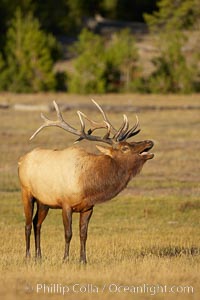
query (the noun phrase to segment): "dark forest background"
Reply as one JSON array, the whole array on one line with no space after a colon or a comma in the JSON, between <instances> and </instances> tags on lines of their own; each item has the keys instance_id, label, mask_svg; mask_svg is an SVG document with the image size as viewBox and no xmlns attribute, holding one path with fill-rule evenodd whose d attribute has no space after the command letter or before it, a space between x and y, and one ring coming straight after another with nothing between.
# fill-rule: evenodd
<instances>
[{"instance_id":1,"label":"dark forest background","mask_svg":"<svg viewBox=\"0 0 200 300\"><path fill-rule=\"evenodd\" d=\"M199 44L200 4L198 0L89 0L82 1L78 0L46 0L42 1L32 0L0 0L0 90L15 92L33 92L53 90L61 90L76 93L138 92L145 93L188 93L200 91L199 74L200 48ZM146 48L153 48L156 55L150 57L151 71L145 72L146 65L141 64L148 51L141 56L141 51L138 47L138 42L144 39L148 34L150 43ZM71 62L70 68L56 67L67 59Z\"/></svg>"},{"instance_id":2,"label":"dark forest background","mask_svg":"<svg viewBox=\"0 0 200 300\"><path fill-rule=\"evenodd\" d=\"M20 8L23 14L26 14L30 12L40 21L41 28L47 32L50 32L56 35L63 35L67 34L73 36L80 31L84 23L85 19L99 14L108 19L116 20L145 22L144 21L143 13L151 13L156 10L156 0L102 0L72 0L45 0L41 1L33 0L0 0L0 22L1 44L5 38L5 34L8 28L17 8Z\"/></svg>"}]
</instances>

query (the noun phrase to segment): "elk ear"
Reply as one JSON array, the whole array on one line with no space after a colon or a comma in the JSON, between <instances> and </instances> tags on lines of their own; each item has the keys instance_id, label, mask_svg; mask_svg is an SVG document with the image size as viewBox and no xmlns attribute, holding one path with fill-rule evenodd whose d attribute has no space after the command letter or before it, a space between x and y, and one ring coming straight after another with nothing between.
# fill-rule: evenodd
<instances>
[{"instance_id":1,"label":"elk ear","mask_svg":"<svg viewBox=\"0 0 200 300\"><path fill-rule=\"evenodd\" d=\"M113 157L112 152L112 147L105 147L97 145L96 144L96 148L101 152L106 155L107 155L111 157Z\"/></svg>"}]
</instances>

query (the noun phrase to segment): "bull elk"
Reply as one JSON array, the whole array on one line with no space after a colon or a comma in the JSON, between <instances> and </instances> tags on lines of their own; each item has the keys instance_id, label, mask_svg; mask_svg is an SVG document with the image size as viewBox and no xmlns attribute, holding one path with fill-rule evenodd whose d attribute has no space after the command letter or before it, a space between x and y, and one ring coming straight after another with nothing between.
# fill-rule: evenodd
<instances>
[{"instance_id":1,"label":"bull elk","mask_svg":"<svg viewBox=\"0 0 200 300\"><path fill-rule=\"evenodd\" d=\"M125 188L132 177L139 173L147 160L152 159L154 155L148 152L153 146L153 142L149 140L137 142L127 142L128 139L139 133L138 125L139 125L138 119L133 127L129 129L129 123L126 115L123 116L123 122L118 130L112 125L102 107L92 100L100 112L103 118L103 122L96 122L90 119L83 113L78 111L81 126L80 130L75 129L64 120L58 105L54 102L55 109L57 113L57 121L51 121L42 114L41 115L45 123L34 133L30 139L34 138L44 127L56 126L65 130L77 136L79 141L83 139L110 144L106 147L100 145L96 146L101 153L98 155L86 152L84 149L76 147L70 147L63 150L50 150L37 148L20 158L19 163L19 176L22 193L22 198L24 207L25 221L26 257L30 258L30 237L33 222L35 241L36 258L41 258L40 236L41 226L48 213L49 208L61 208L65 235L65 244L64 261L69 260L69 248L72 235L72 213L80 213L80 262L86 263L86 244L88 224L92 214L94 205L104 202L113 198ZM93 134L96 129L106 129L106 134L102 137ZM90 125L90 129L86 131L85 124L85 119ZM37 210L33 218L34 203L37 203Z\"/></svg>"}]
</instances>

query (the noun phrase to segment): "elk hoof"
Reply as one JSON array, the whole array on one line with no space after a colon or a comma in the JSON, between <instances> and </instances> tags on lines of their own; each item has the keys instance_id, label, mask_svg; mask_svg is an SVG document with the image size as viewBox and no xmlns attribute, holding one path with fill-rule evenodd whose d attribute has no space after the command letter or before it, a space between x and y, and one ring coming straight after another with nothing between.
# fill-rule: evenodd
<instances>
[{"instance_id":1,"label":"elk hoof","mask_svg":"<svg viewBox=\"0 0 200 300\"><path fill-rule=\"evenodd\" d=\"M64 257L66 256L64 256L63 259L63 263L68 263L69 261L69 256Z\"/></svg>"},{"instance_id":2,"label":"elk hoof","mask_svg":"<svg viewBox=\"0 0 200 300\"><path fill-rule=\"evenodd\" d=\"M80 264L82 265L86 265L87 264L87 260L85 259L80 259Z\"/></svg>"}]
</instances>

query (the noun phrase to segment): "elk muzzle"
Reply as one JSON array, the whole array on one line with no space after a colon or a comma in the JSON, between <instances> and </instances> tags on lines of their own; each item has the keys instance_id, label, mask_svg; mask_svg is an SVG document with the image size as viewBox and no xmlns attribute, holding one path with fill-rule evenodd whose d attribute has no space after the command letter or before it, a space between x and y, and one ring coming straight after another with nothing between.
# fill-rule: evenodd
<instances>
[{"instance_id":1,"label":"elk muzzle","mask_svg":"<svg viewBox=\"0 0 200 300\"><path fill-rule=\"evenodd\" d=\"M149 152L149 150L151 150L153 148L154 144L152 141L148 140L141 142L141 148L139 152L139 155L146 160L152 159L154 156L154 154Z\"/></svg>"}]
</instances>

